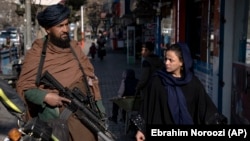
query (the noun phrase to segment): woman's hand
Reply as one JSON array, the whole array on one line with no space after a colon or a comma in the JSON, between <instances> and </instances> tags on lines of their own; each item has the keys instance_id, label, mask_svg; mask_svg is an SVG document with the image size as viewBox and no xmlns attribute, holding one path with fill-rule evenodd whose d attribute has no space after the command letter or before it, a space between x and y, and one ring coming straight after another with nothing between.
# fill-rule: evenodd
<instances>
[{"instance_id":1,"label":"woman's hand","mask_svg":"<svg viewBox=\"0 0 250 141\"><path fill-rule=\"evenodd\" d=\"M136 141L144 141L145 140L145 136L144 135L141 131L137 131L136 137Z\"/></svg>"},{"instance_id":2,"label":"woman's hand","mask_svg":"<svg viewBox=\"0 0 250 141\"><path fill-rule=\"evenodd\" d=\"M58 106L59 107L63 105L63 102L72 102L68 99L60 96L56 93L47 93L44 99L44 102L51 106Z\"/></svg>"}]
</instances>

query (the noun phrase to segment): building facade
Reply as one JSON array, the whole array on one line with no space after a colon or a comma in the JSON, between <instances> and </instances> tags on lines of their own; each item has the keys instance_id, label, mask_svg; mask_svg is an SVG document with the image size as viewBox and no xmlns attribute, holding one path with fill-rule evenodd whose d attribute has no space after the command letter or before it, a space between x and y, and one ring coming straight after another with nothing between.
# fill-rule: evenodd
<instances>
[{"instance_id":1,"label":"building facade","mask_svg":"<svg viewBox=\"0 0 250 141\"><path fill-rule=\"evenodd\" d=\"M228 117L230 123L235 124L250 124L250 106L249 102L250 98L250 46L249 13L249 0L243 0L239 1L233 0L155 0L138 0L120 1L116 0L113 4L123 4L118 7L124 7L130 11L114 18L119 21L116 28L126 29L128 27L135 27L135 40L134 47L137 52L139 46L138 41L143 42L149 40L155 43L157 48L155 52L161 55L161 47L166 44L170 44L179 41L186 42L190 48L194 61L194 67L195 73L200 79L204 85L207 92L221 112ZM128 40L125 36L123 40Z\"/></svg>"}]
</instances>

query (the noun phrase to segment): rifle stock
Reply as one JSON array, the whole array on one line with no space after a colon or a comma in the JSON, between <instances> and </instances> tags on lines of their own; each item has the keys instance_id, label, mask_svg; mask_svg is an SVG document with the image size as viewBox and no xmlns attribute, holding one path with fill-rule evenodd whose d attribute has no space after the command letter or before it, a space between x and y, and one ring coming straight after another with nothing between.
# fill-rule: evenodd
<instances>
[{"instance_id":1,"label":"rifle stock","mask_svg":"<svg viewBox=\"0 0 250 141\"><path fill-rule=\"evenodd\" d=\"M90 102L89 97L84 96L82 92L78 89L74 88L72 92L69 88L65 87L61 84L47 71L45 71L41 78L41 83L42 83L46 86L57 89L59 91L59 95L66 98L70 99L72 101L69 103L65 103L65 106L72 111L84 125L94 132L97 133L98 137L105 141L112 141L116 138L107 128L104 121L103 120L97 113L96 109L94 107L93 109L94 104Z\"/></svg>"}]
</instances>

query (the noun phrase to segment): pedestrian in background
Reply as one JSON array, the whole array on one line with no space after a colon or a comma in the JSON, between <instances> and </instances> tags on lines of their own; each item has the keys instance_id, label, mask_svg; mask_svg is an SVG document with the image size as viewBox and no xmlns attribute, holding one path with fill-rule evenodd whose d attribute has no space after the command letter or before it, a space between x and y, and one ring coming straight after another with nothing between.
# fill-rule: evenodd
<instances>
[{"instance_id":1,"label":"pedestrian in background","mask_svg":"<svg viewBox=\"0 0 250 141\"><path fill-rule=\"evenodd\" d=\"M136 88L137 96L138 94L143 95L145 93L145 89L147 86L148 82L152 75L155 71L160 69L164 67L163 61L158 55L154 54L154 50L155 46L152 42L146 42L142 44L141 54L142 58L142 64L141 75L138 84Z\"/></svg>"},{"instance_id":2,"label":"pedestrian in background","mask_svg":"<svg viewBox=\"0 0 250 141\"><path fill-rule=\"evenodd\" d=\"M143 126L138 126L138 131L136 135L137 141L145 140L145 126L152 125L163 125L163 126L171 124L174 125L184 125L207 124L226 124L226 119L223 115L219 114L217 109L213 102L207 94L205 89L203 85L198 78L194 75L193 70L193 62L188 46L184 43L176 43L167 48L165 52L165 68L155 72L150 80L150 82L146 91L144 94L144 100L139 111L140 115L132 121L138 125L138 123L145 123L140 125L145 125Z\"/></svg>"},{"instance_id":3,"label":"pedestrian in background","mask_svg":"<svg viewBox=\"0 0 250 141\"><path fill-rule=\"evenodd\" d=\"M96 45L93 41L90 47L89 52L91 56L91 57L94 61L96 53L97 50Z\"/></svg>"},{"instance_id":4,"label":"pedestrian in background","mask_svg":"<svg viewBox=\"0 0 250 141\"><path fill-rule=\"evenodd\" d=\"M101 60L105 59L104 58L105 55L106 57L106 47L105 49L106 40L102 32L100 30L100 34L97 40L98 48L98 56L100 59Z\"/></svg>"},{"instance_id":5,"label":"pedestrian in background","mask_svg":"<svg viewBox=\"0 0 250 141\"><path fill-rule=\"evenodd\" d=\"M118 91L118 95L117 98L119 98L129 96L133 96L135 95L136 87L138 80L135 75L135 71L132 69L126 69L122 74L122 78L120 86ZM109 117L109 120L114 122L117 123L117 119L119 111L119 106L117 104L113 103L112 111L112 115L113 116ZM124 110L122 110L122 119L119 121L125 121L126 111Z\"/></svg>"}]
</instances>

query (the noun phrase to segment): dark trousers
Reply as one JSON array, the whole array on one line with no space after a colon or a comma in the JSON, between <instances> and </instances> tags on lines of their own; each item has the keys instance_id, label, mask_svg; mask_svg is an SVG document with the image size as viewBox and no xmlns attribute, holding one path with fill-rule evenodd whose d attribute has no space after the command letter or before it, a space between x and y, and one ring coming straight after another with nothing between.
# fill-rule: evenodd
<instances>
[{"instance_id":1,"label":"dark trousers","mask_svg":"<svg viewBox=\"0 0 250 141\"><path fill-rule=\"evenodd\" d=\"M93 52L91 55L92 59L95 59L95 54Z\"/></svg>"}]
</instances>

